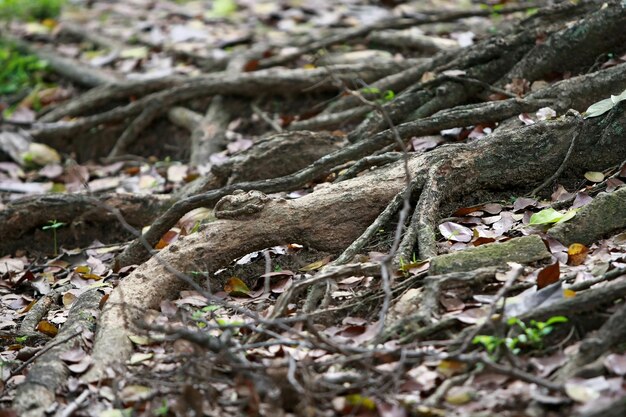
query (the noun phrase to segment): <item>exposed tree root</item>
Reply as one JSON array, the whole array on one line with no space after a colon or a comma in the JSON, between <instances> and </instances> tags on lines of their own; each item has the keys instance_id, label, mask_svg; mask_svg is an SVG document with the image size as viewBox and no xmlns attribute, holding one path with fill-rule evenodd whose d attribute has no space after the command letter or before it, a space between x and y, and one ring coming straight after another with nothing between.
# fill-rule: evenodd
<instances>
[{"instance_id":1,"label":"exposed tree root","mask_svg":"<svg viewBox=\"0 0 626 417\"><path fill-rule=\"evenodd\" d=\"M221 72L190 79L171 77L155 80L110 83L93 75L88 82L98 87L41 118L31 132L38 141L60 144L69 137L115 126L124 130L108 154L111 158L124 154L153 122L165 115L191 134L193 164L202 164L223 145L226 130L235 113L239 97L256 97L267 94L289 96L307 91L338 92L358 78L373 90L341 97L314 118L292 122L290 131L261 140L250 150L235 157L174 197L163 199L123 196L70 196L27 199L9 205L0 217L4 237L0 250L13 252L51 218L70 224L62 240L80 245L94 237L93 231L110 222L113 214L102 209L104 205L117 208L134 228L153 223L148 231L131 243L115 262L117 267L140 264L111 294L101 314L92 356L94 365L83 379L93 382L111 377L111 365L125 363L133 348L128 336L145 330L144 314L190 286L202 291L215 303L224 303L209 296L225 286L219 277L204 282L189 276L211 276L237 257L275 245L294 243L339 255L334 264L282 294L269 318L246 312L266 330L279 325L288 303L310 286L358 273L380 276L385 293L380 323L386 330L375 339L379 343L403 333L400 343L412 343L427 336L444 334L457 324L455 319L442 318L439 303L442 292L451 288L481 286L495 278L495 267L464 272L430 271L438 274L418 281L386 313L392 298L391 278L379 264L349 264L380 228L393 223L403 202L406 208L398 222L402 237L395 259L396 265L413 258L432 259L437 256L437 224L450 207L459 206L476 192L497 193L507 189L523 194L540 184L550 185L555 179L581 178L586 171L602 171L626 161L626 105L624 101L604 116L584 119L576 112L521 128L510 119L549 106L562 115L568 109L584 111L590 104L626 89L626 63L593 72L600 56L623 51L626 44L624 1L585 1L554 4L523 20L519 26L461 51L443 50L427 60L341 65L312 69L265 69L248 73ZM621 305L595 336L588 335L556 383L463 351L450 358L512 376L561 393L563 380L626 339L625 308ZM564 243L589 243L626 226L623 213L625 188L611 194L600 195L571 222L554 227L550 233ZM69 340L39 358L14 403L26 415L37 415L54 400L54 391L67 372L57 355L71 346ZM608 285L593 287L596 281L577 286L578 295L520 314L519 320L540 320L563 314L576 318L626 297L626 284L619 280ZM297 46L293 52L260 59L260 69L290 62L308 52L390 28L402 28L483 13L472 12L417 15L344 31ZM499 122L501 127L480 141L443 145L427 153L407 157L408 179L395 143L457 127ZM156 253L151 248L186 212L199 207L213 207L216 220ZM265 195L296 190L339 171L338 180L294 201ZM511 93L511 84L539 80L556 72L565 79L528 94L527 90ZM337 347L314 328L312 315L307 323L314 338L329 351L373 354L373 349ZM330 134L304 131L339 126L366 117L344 140ZM477 331L490 331L482 326L468 326L452 344L465 350ZM211 106L203 115L179 106L212 96ZM374 90L395 92L394 100L373 107L364 99L378 99ZM460 377L434 392L429 404L439 402L449 387L465 380ZM90 312L99 295L92 292L83 295L72 311L83 301ZM77 329L76 318L63 327L61 338ZM534 261L548 255L538 237L531 238L542 253ZM285 391L298 392L299 382L293 378ZM497 292L503 298L516 276ZM486 102L493 92L509 99ZM622 276L622 270L602 277L607 280ZM414 209L409 221L403 223L410 204ZM73 28L70 32L87 39L89 35ZM424 352L414 352L413 361L427 356ZM506 6L500 14L519 9ZM581 75L568 78L568 71ZM614 409L623 409L623 400Z\"/></svg>"},{"instance_id":2,"label":"exposed tree root","mask_svg":"<svg viewBox=\"0 0 626 417\"><path fill-rule=\"evenodd\" d=\"M89 378L98 378L113 359L121 359L132 350L127 337L134 321L140 318L141 312L154 307L162 300L174 296L184 283L172 270L184 272L201 271L209 274L241 255L273 245L295 241L320 250L337 252L345 247L372 222L392 198L405 187L402 167L395 164L357 178L339 183L294 201L270 200L262 207L254 206L254 214L249 214L235 220L220 220L170 246L156 258L144 263L114 290L103 313L94 351L97 366L89 373ZM520 130L497 132L486 141L442 147L425 155L412 158L409 165L416 178L426 175L430 182L436 179L444 181L440 188L445 194L439 201L453 199L463 195L468 183L472 190L483 189L522 188L551 175L551 167L557 166L568 148L572 130L579 126L574 117L532 125ZM626 144L619 145L615 132L626 122L624 114L619 119L610 121L606 127L602 118L589 119L585 124L579 151L570 162L568 172L574 175L588 169L599 169L616 164L626 156ZM236 207L245 209L247 202L243 199ZM444 161L428 170L433 161ZM219 283L208 282L214 288L220 288ZM109 355L111 351L119 352L116 358Z\"/></svg>"},{"instance_id":3,"label":"exposed tree root","mask_svg":"<svg viewBox=\"0 0 626 417\"><path fill-rule=\"evenodd\" d=\"M67 320L53 342L46 347L46 351L37 358L26 379L17 389L13 404L18 411L20 416L33 417L38 417L45 414L46 410L56 401L56 390L65 383L69 375L69 370L59 355L75 347L88 350L89 344L89 333L94 331L99 312L98 308L102 295L98 290L91 290L82 294L72 306Z\"/></svg>"},{"instance_id":4,"label":"exposed tree root","mask_svg":"<svg viewBox=\"0 0 626 417\"><path fill-rule=\"evenodd\" d=\"M95 239L102 239L106 242L118 242L133 237L116 220L110 209L117 209L131 226L139 229L148 224L172 204L171 198L163 196L145 196L126 194L109 194L101 196L95 196L84 194L55 194L51 195L26 197L7 206L0 214L0 233L4 236L0 243L0 253L13 253L16 249L27 247L33 251L52 253L55 247L52 236L41 229L53 219L66 225L57 230L58 240L69 247L90 245Z\"/></svg>"}]
</instances>

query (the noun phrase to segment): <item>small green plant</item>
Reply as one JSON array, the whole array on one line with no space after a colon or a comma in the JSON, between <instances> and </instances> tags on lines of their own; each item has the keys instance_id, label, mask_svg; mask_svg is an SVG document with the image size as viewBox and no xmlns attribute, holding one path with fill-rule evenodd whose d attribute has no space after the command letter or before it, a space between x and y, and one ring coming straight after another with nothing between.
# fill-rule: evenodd
<instances>
[{"instance_id":1,"label":"small green plant","mask_svg":"<svg viewBox=\"0 0 626 417\"><path fill-rule=\"evenodd\" d=\"M399 262L399 266L401 271L404 271L414 266L420 262L421 261L417 259L417 254L413 251L411 260L409 262L405 261L403 257L400 257Z\"/></svg>"},{"instance_id":2,"label":"small green plant","mask_svg":"<svg viewBox=\"0 0 626 417\"><path fill-rule=\"evenodd\" d=\"M206 321L206 313L212 313L220 309L220 306L214 305L209 305L193 312L191 316L191 319L197 322L196 324L199 328L203 328L207 326Z\"/></svg>"},{"instance_id":3,"label":"small green plant","mask_svg":"<svg viewBox=\"0 0 626 417\"><path fill-rule=\"evenodd\" d=\"M57 220L50 220L48 225L42 227L42 230L52 230L53 235L54 249L54 256L57 256L58 254L57 234L56 229L57 229L65 225L65 223L61 222L57 222Z\"/></svg>"},{"instance_id":4,"label":"small green plant","mask_svg":"<svg viewBox=\"0 0 626 417\"><path fill-rule=\"evenodd\" d=\"M206 13L208 17L213 18L225 18L232 17L236 13L237 9L237 3L233 0L214 0L212 7L210 11Z\"/></svg>"},{"instance_id":5,"label":"small green plant","mask_svg":"<svg viewBox=\"0 0 626 417\"><path fill-rule=\"evenodd\" d=\"M504 338L488 335L478 335L474 337L473 343L482 345L491 356L495 353L503 346L514 354L519 354L522 348L540 349L543 348L543 339L554 330L554 324L567 322L568 318L561 316L553 316L545 322L531 320L528 325L518 318L514 317L508 319L507 324L510 326L517 326L522 332L514 337L508 337Z\"/></svg>"},{"instance_id":6,"label":"small green plant","mask_svg":"<svg viewBox=\"0 0 626 417\"><path fill-rule=\"evenodd\" d=\"M158 416L165 416L169 413L169 409L166 398L162 400L162 405L157 408L154 410L154 414Z\"/></svg>"},{"instance_id":7,"label":"small green plant","mask_svg":"<svg viewBox=\"0 0 626 417\"><path fill-rule=\"evenodd\" d=\"M7 44L0 43L0 95L11 94L15 93L27 87L33 87L42 84L42 77L48 66L46 62L39 59L35 56L22 54L13 47Z\"/></svg>"},{"instance_id":8,"label":"small green plant","mask_svg":"<svg viewBox=\"0 0 626 417\"><path fill-rule=\"evenodd\" d=\"M388 90L382 91L378 88L374 87L365 87L360 90L362 94L376 96L376 100L381 104L391 101L395 98L395 94L392 90Z\"/></svg>"},{"instance_id":9,"label":"small green plant","mask_svg":"<svg viewBox=\"0 0 626 417\"><path fill-rule=\"evenodd\" d=\"M202 223L200 220L197 220L194 224L194 225L190 231L189 234L193 234L197 232L199 230Z\"/></svg>"},{"instance_id":10,"label":"small green plant","mask_svg":"<svg viewBox=\"0 0 626 417\"><path fill-rule=\"evenodd\" d=\"M66 2L66 0L0 0L0 20L10 20L14 19L23 20L40 20L57 18L61 13L61 9Z\"/></svg>"},{"instance_id":11,"label":"small green plant","mask_svg":"<svg viewBox=\"0 0 626 417\"><path fill-rule=\"evenodd\" d=\"M16 342L21 344L27 341L29 337L28 335L23 335L25 336L19 336L15 338Z\"/></svg>"},{"instance_id":12,"label":"small green plant","mask_svg":"<svg viewBox=\"0 0 626 417\"><path fill-rule=\"evenodd\" d=\"M59 16L62 8L66 1L67 0L0 0L0 20L10 20L14 19L25 20L38 20L53 19Z\"/></svg>"}]
</instances>

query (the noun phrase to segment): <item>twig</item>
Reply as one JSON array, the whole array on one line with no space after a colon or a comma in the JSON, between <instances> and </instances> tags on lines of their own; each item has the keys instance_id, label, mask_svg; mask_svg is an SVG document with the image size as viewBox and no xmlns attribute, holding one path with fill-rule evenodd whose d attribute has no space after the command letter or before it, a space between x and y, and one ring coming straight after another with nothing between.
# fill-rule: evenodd
<instances>
[{"instance_id":1,"label":"twig","mask_svg":"<svg viewBox=\"0 0 626 417\"><path fill-rule=\"evenodd\" d=\"M59 417L70 417L82 404L87 398L90 394L90 390L87 386L82 393L77 397L69 404L65 408L62 412L58 412L56 415Z\"/></svg>"},{"instance_id":2,"label":"twig","mask_svg":"<svg viewBox=\"0 0 626 417\"><path fill-rule=\"evenodd\" d=\"M277 132L279 133L283 132L283 128L274 120L273 120L254 103L252 103L251 106L253 112L269 125Z\"/></svg>"},{"instance_id":3,"label":"twig","mask_svg":"<svg viewBox=\"0 0 626 417\"><path fill-rule=\"evenodd\" d=\"M403 155L403 164L406 186L403 195L403 205L399 215L398 223L394 235L394 239L389 252L381 262L382 269L381 273L383 291L385 295L379 315L379 324L377 338L381 335L384 330L384 325L387 313L390 307L392 295L393 262L396 253L401 242L404 225L411 209L410 200L414 184L409 166L409 159L408 150L397 128L386 109L380 103L366 99L359 91L347 90L350 94L354 95L363 103L369 105L375 109L382 115L390 130L395 143L400 147Z\"/></svg>"},{"instance_id":4,"label":"twig","mask_svg":"<svg viewBox=\"0 0 626 417\"><path fill-rule=\"evenodd\" d=\"M474 358L470 357L465 359L462 357L459 359L465 362L478 362L483 364L488 368L498 373L511 376L520 380L538 385L548 389L562 393L565 392L563 386L552 382L516 368L499 364L486 357L485 355L481 355Z\"/></svg>"},{"instance_id":5,"label":"twig","mask_svg":"<svg viewBox=\"0 0 626 417\"><path fill-rule=\"evenodd\" d=\"M533 196L537 195L540 191L549 185L560 176L564 169L575 147L578 138L582 130L583 121L584 121L580 114L574 110L569 110L568 114L578 119L577 127L577 131L574 136L572 140L565 156L563 160L558 168L555 173L540 185L533 190L530 194Z\"/></svg>"}]
</instances>

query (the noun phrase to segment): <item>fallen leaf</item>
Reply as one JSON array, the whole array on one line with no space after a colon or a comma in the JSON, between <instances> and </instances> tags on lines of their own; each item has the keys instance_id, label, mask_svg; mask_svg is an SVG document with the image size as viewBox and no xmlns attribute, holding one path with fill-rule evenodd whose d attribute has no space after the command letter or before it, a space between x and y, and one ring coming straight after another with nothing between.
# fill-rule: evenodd
<instances>
[{"instance_id":1,"label":"fallen leaf","mask_svg":"<svg viewBox=\"0 0 626 417\"><path fill-rule=\"evenodd\" d=\"M129 335L128 337L130 341L137 345L149 345L153 343L152 339L146 336L136 335Z\"/></svg>"},{"instance_id":2,"label":"fallen leaf","mask_svg":"<svg viewBox=\"0 0 626 417\"><path fill-rule=\"evenodd\" d=\"M537 278L537 288L540 289L544 288L558 281L560 276L560 269L558 261L553 264L547 266L539 271Z\"/></svg>"},{"instance_id":3,"label":"fallen leaf","mask_svg":"<svg viewBox=\"0 0 626 417\"><path fill-rule=\"evenodd\" d=\"M37 324L36 329L38 331L48 336L53 337L58 333L58 330L56 326L52 323L46 320L42 320Z\"/></svg>"},{"instance_id":4,"label":"fallen leaf","mask_svg":"<svg viewBox=\"0 0 626 417\"><path fill-rule=\"evenodd\" d=\"M159 249L157 250L163 249L170 244L174 242L179 239L178 238L180 233L180 230L176 228L172 228L163 235L159 241L155 246L155 249Z\"/></svg>"},{"instance_id":5,"label":"fallen leaf","mask_svg":"<svg viewBox=\"0 0 626 417\"><path fill-rule=\"evenodd\" d=\"M91 357L89 356L85 356L80 362L68 365L68 369L72 372L76 374L81 374L85 372L90 366L92 362Z\"/></svg>"},{"instance_id":6,"label":"fallen leaf","mask_svg":"<svg viewBox=\"0 0 626 417\"><path fill-rule=\"evenodd\" d=\"M24 163L30 164L34 164L40 166L44 166L50 164L58 164L61 162L61 158L57 151L49 146L44 144L38 143L30 143L27 151L22 155L22 159Z\"/></svg>"},{"instance_id":7,"label":"fallen leaf","mask_svg":"<svg viewBox=\"0 0 626 417\"><path fill-rule=\"evenodd\" d=\"M576 213L576 210L569 210L565 213L561 213L553 208L547 208L537 213L535 213L531 216L529 224L532 225L547 225L551 224L564 222L574 217Z\"/></svg>"},{"instance_id":8,"label":"fallen leaf","mask_svg":"<svg viewBox=\"0 0 626 417\"><path fill-rule=\"evenodd\" d=\"M436 368L438 372L446 377L450 377L456 375L466 372L468 367L466 363L459 361L449 359L440 361Z\"/></svg>"},{"instance_id":9,"label":"fallen leaf","mask_svg":"<svg viewBox=\"0 0 626 417\"><path fill-rule=\"evenodd\" d=\"M443 237L449 240L460 242L470 242L473 236L472 230L464 226L451 222L445 222L439 225L439 230Z\"/></svg>"},{"instance_id":10,"label":"fallen leaf","mask_svg":"<svg viewBox=\"0 0 626 417\"><path fill-rule=\"evenodd\" d=\"M581 265L585 262L589 249L585 245L578 243L572 243L568 248L568 265L575 266Z\"/></svg>"},{"instance_id":11,"label":"fallen leaf","mask_svg":"<svg viewBox=\"0 0 626 417\"><path fill-rule=\"evenodd\" d=\"M298 270L304 272L312 271L315 270L319 269L329 263L331 259L331 257L326 257L323 259L304 266Z\"/></svg>"},{"instance_id":12,"label":"fallen leaf","mask_svg":"<svg viewBox=\"0 0 626 417\"><path fill-rule=\"evenodd\" d=\"M604 365L608 370L617 375L622 375L620 376L626 375L626 354L609 354L604 361Z\"/></svg>"},{"instance_id":13,"label":"fallen leaf","mask_svg":"<svg viewBox=\"0 0 626 417\"><path fill-rule=\"evenodd\" d=\"M76 363L81 361L87 354L81 347L75 347L71 349L60 354L59 357L62 360L69 363Z\"/></svg>"},{"instance_id":14,"label":"fallen leaf","mask_svg":"<svg viewBox=\"0 0 626 417\"><path fill-rule=\"evenodd\" d=\"M466 386L452 386L445 396L445 401L450 404L455 405L461 405L466 404L470 402L474 399L475 392L473 388Z\"/></svg>"},{"instance_id":15,"label":"fallen leaf","mask_svg":"<svg viewBox=\"0 0 626 417\"><path fill-rule=\"evenodd\" d=\"M569 381L564 385L565 391L568 396L575 401L584 403L600 398L601 392L609 388L608 382L604 376L587 379L582 379L576 378Z\"/></svg>"},{"instance_id":16,"label":"fallen leaf","mask_svg":"<svg viewBox=\"0 0 626 417\"><path fill-rule=\"evenodd\" d=\"M589 171L584 174L584 176L588 181L598 183L603 181L605 177L603 173L599 172L591 171Z\"/></svg>"},{"instance_id":17,"label":"fallen leaf","mask_svg":"<svg viewBox=\"0 0 626 417\"><path fill-rule=\"evenodd\" d=\"M149 387L145 386L137 385L126 385L120 393L120 397L124 404L131 404L140 401L149 399L153 394L153 389Z\"/></svg>"},{"instance_id":18,"label":"fallen leaf","mask_svg":"<svg viewBox=\"0 0 626 417\"><path fill-rule=\"evenodd\" d=\"M521 197L515 200L513 207L514 211L519 211L527 208L536 206L538 204L537 200L529 198Z\"/></svg>"},{"instance_id":19,"label":"fallen leaf","mask_svg":"<svg viewBox=\"0 0 626 417\"><path fill-rule=\"evenodd\" d=\"M224 287L224 291L228 293L229 295L234 296L250 296L250 289L240 278L236 277L230 277Z\"/></svg>"},{"instance_id":20,"label":"fallen leaf","mask_svg":"<svg viewBox=\"0 0 626 417\"><path fill-rule=\"evenodd\" d=\"M128 364L132 365L136 365L153 358L154 354L152 353L133 353L131 357L128 362Z\"/></svg>"}]
</instances>

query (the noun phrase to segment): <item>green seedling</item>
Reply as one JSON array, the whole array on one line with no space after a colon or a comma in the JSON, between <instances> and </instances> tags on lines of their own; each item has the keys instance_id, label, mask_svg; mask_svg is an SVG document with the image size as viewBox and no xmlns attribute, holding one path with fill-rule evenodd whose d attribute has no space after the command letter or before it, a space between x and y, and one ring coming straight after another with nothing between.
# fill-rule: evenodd
<instances>
[{"instance_id":1,"label":"green seedling","mask_svg":"<svg viewBox=\"0 0 626 417\"><path fill-rule=\"evenodd\" d=\"M543 343L544 337L551 333L554 329L555 324L567 322L568 318L561 316L555 316L550 318L545 322L531 320L528 325L518 318L514 317L508 319L507 324L512 327L517 326L522 332L514 337L502 337L487 335L476 335L472 343L482 345L490 355L495 354L501 347L505 347L511 352L516 355L520 353L522 348L537 349L543 348Z\"/></svg>"},{"instance_id":2,"label":"green seedling","mask_svg":"<svg viewBox=\"0 0 626 417\"><path fill-rule=\"evenodd\" d=\"M395 98L395 94L392 90L388 90L382 91L378 88L374 87L365 87L360 90L362 94L375 96L376 101L377 101L381 104L391 101Z\"/></svg>"},{"instance_id":3,"label":"green seedling","mask_svg":"<svg viewBox=\"0 0 626 417\"><path fill-rule=\"evenodd\" d=\"M56 229L57 229L67 224L62 222L57 222L57 220L50 220L48 225L42 227L42 230L52 230L53 235L54 251L54 256L57 256L58 254L57 234Z\"/></svg>"},{"instance_id":4,"label":"green seedling","mask_svg":"<svg viewBox=\"0 0 626 417\"><path fill-rule=\"evenodd\" d=\"M166 398L162 400L162 405L157 408L154 410L154 414L158 416L167 416L169 412L169 409Z\"/></svg>"},{"instance_id":5,"label":"green seedling","mask_svg":"<svg viewBox=\"0 0 626 417\"><path fill-rule=\"evenodd\" d=\"M66 2L66 0L0 0L0 20L8 20L17 19L26 21L52 19L56 18L60 15L62 7Z\"/></svg>"},{"instance_id":6,"label":"green seedling","mask_svg":"<svg viewBox=\"0 0 626 417\"><path fill-rule=\"evenodd\" d=\"M48 66L46 62L39 59L35 56L21 53L9 44L4 43L0 43L0 95L11 94L17 93L26 88L31 88L42 84L42 75Z\"/></svg>"},{"instance_id":7,"label":"green seedling","mask_svg":"<svg viewBox=\"0 0 626 417\"><path fill-rule=\"evenodd\" d=\"M413 251L411 260L409 262L405 261L403 257L400 257L399 262L399 268L401 271L405 271L419 263L421 261L417 258L417 254Z\"/></svg>"}]
</instances>

